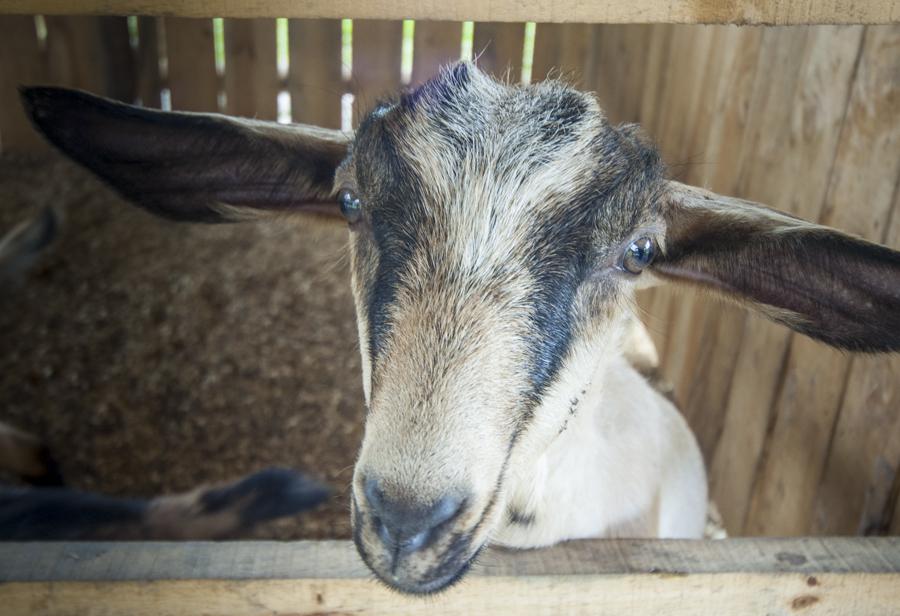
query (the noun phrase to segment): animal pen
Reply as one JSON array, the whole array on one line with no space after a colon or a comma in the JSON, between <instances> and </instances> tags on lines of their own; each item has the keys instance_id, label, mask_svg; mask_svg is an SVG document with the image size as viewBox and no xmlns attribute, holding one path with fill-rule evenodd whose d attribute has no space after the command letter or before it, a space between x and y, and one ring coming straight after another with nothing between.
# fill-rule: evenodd
<instances>
[{"instance_id":1,"label":"animal pen","mask_svg":"<svg viewBox=\"0 0 900 616\"><path fill-rule=\"evenodd\" d=\"M487 72L524 84L555 75L595 94L612 122L638 122L659 146L673 178L771 206L895 248L900 247L900 8L896 1L820 2L801 0L715 2L676 1L399 3L358 0L167 2L163 0L0 0L0 142L4 156L48 157L49 148L26 121L16 90L20 84L59 84L150 107L222 113L350 130L375 100L433 76L440 66L468 56ZM701 295L652 290L640 297L645 322L656 340L665 380L700 443L708 469L711 492L731 539L716 541L591 540L524 552L489 550L462 586L425 600L405 598L373 583L349 541L179 543L61 543L0 545L0 611L11 614L155 614L472 613L707 614L895 614L900 612L900 538L900 485L900 356L848 355Z\"/></svg>"}]
</instances>

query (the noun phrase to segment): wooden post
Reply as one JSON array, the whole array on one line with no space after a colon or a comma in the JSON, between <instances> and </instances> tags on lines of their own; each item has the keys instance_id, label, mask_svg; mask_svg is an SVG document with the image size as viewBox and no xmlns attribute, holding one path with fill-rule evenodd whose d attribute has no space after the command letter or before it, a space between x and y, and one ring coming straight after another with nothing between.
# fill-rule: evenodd
<instances>
[{"instance_id":1,"label":"wooden post","mask_svg":"<svg viewBox=\"0 0 900 616\"><path fill-rule=\"evenodd\" d=\"M350 542L94 543L6 543L0 553L0 603L9 614L79 615L110 614L227 615L376 614L517 615L526 614L714 616L825 614L892 616L900 603L900 538L867 539L741 539L718 541L657 541L621 540L572 542L544 550L487 550L471 573L457 586L429 598L403 596L374 581Z\"/></svg>"},{"instance_id":2,"label":"wooden post","mask_svg":"<svg viewBox=\"0 0 900 616\"><path fill-rule=\"evenodd\" d=\"M585 70L590 64L590 46L591 26L584 24L538 24L536 30L532 82L538 82L549 77L560 78L578 88L583 88L588 81Z\"/></svg>"},{"instance_id":3,"label":"wooden post","mask_svg":"<svg viewBox=\"0 0 900 616\"><path fill-rule=\"evenodd\" d=\"M0 12L19 14L145 14L193 17L273 17L381 19L427 19L453 21L523 22L529 20L550 23L725 23L745 25L834 24L898 23L900 11L895 0L849 0L839 1L801 0L732 0L726 1L696 0L557 0L550 2L539 0L457 0L453 2L410 2L398 0L268 0L264 2L245 0L154 0L25 0L1 0Z\"/></svg>"},{"instance_id":4,"label":"wooden post","mask_svg":"<svg viewBox=\"0 0 900 616\"><path fill-rule=\"evenodd\" d=\"M165 20L166 49L168 61L168 84L171 91L171 101L173 110L192 111L218 111L218 79L215 68L213 25L210 19L165 18Z\"/></svg>"},{"instance_id":5,"label":"wooden post","mask_svg":"<svg viewBox=\"0 0 900 616\"><path fill-rule=\"evenodd\" d=\"M419 21L415 23L414 40L413 68L411 82L413 84L421 83L436 75L440 67L458 61L460 57L462 28L460 22L445 22Z\"/></svg>"},{"instance_id":6,"label":"wooden post","mask_svg":"<svg viewBox=\"0 0 900 616\"><path fill-rule=\"evenodd\" d=\"M277 99L279 88L276 53L276 23L274 19L228 19L224 21L225 49L226 53L225 70L226 113L237 116L254 117L265 120L273 120L277 118Z\"/></svg>"},{"instance_id":7,"label":"wooden post","mask_svg":"<svg viewBox=\"0 0 900 616\"><path fill-rule=\"evenodd\" d=\"M293 121L337 129L341 128L341 97L344 91L341 74L341 20L318 20L290 19L289 24L289 65L288 84L291 100Z\"/></svg>"},{"instance_id":8,"label":"wooden post","mask_svg":"<svg viewBox=\"0 0 900 616\"><path fill-rule=\"evenodd\" d=\"M510 83L518 83L521 78L521 68L523 56L524 34L524 23L500 23L480 22L475 24L474 32L473 51L476 63L481 69L500 79L508 75Z\"/></svg>"},{"instance_id":9,"label":"wooden post","mask_svg":"<svg viewBox=\"0 0 900 616\"><path fill-rule=\"evenodd\" d=\"M354 125L361 119L362 115L371 110L381 98L395 94L401 83L402 21L355 20L353 26L353 66L352 89L355 96L354 107Z\"/></svg>"}]
</instances>

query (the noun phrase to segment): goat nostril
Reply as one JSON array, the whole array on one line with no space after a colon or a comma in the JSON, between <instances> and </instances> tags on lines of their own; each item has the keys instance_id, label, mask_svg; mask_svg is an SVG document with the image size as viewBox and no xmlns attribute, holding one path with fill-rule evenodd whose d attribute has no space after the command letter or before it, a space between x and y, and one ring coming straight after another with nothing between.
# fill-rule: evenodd
<instances>
[{"instance_id":1,"label":"goat nostril","mask_svg":"<svg viewBox=\"0 0 900 616\"><path fill-rule=\"evenodd\" d=\"M380 540L386 545L391 545L395 543L395 539L390 530L383 522L379 516L372 516L372 523Z\"/></svg>"},{"instance_id":2,"label":"goat nostril","mask_svg":"<svg viewBox=\"0 0 900 616\"><path fill-rule=\"evenodd\" d=\"M364 482L363 491L366 499L371 507L376 511L380 511L383 501L382 493L377 481L373 478L367 478Z\"/></svg>"},{"instance_id":3,"label":"goat nostril","mask_svg":"<svg viewBox=\"0 0 900 616\"><path fill-rule=\"evenodd\" d=\"M432 507L429 516L430 527L435 527L453 518L459 513L463 506L464 500L454 497L446 496L437 501Z\"/></svg>"},{"instance_id":4,"label":"goat nostril","mask_svg":"<svg viewBox=\"0 0 900 616\"><path fill-rule=\"evenodd\" d=\"M400 544L402 549L408 552L414 552L423 548L432 530L425 530L404 540Z\"/></svg>"}]
</instances>

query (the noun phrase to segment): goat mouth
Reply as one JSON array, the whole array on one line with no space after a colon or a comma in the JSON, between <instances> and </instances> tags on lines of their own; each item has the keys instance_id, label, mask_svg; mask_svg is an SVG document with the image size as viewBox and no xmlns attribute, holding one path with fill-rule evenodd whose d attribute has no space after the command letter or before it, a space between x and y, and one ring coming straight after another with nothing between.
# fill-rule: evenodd
<instances>
[{"instance_id":1,"label":"goat mouth","mask_svg":"<svg viewBox=\"0 0 900 616\"><path fill-rule=\"evenodd\" d=\"M391 589L407 595L430 595L439 593L458 583L471 568L477 557L487 545L487 539L482 540L473 550L473 540L489 512L485 510L476 524L465 530L448 532L439 550L434 548L426 548L420 552L403 553L388 546L381 546L373 551L364 539L364 534L371 531L367 522L368 514L360 510L355 498L351 497L352 513L353 541L362 560L379 581Z\"/></svg>"},{"instance_id":2,"label":"goat mouth","mask_svg":"<svg viewBox=\"0 0 900 616\"><path fill-rule=\"evenodd\" d=\"M446 558L445 554L438 564L434 567L423 578L415 578L403 575L399 575L394 567L389 571L384 571L374 565L370 556L363 547L361 541L355 541L358 552L363 560L379 581L391 589L405 595L418 596L434 595L445 591L462 580L470 569L485 546L486 542L482 544L468 555L463 555L471 550L466 549L461 556Z\"/></svg>"}]
</instances>

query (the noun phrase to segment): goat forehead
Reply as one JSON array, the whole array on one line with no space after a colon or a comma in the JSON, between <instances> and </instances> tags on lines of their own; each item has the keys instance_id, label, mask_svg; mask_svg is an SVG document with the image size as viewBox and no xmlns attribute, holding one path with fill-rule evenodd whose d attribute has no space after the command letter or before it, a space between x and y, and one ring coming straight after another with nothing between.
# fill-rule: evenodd
<instances>
[{"instance_id":1,"label":"goat forehead","mask_svg":"<svg viewBox=\"0 0 900 616\"><path fill-rule=\"evenodd\" d=\"M552 82L526 88L509 86L496 82L469 65L460 64L400 98L399 102L379 106L363 123L357 135L356 154L362 184L385 184L378 176L392 173L413 176L421 197L430 201L430 207L475 208L488 206L492 197L504 198L510 207L527 202L527 197L547 189L575 191L591 177L591 172L597 165L595 152L604 132L610 130L593 98L561 84ZM453 203L454 198L466 198L465 203ZM520 198L512 199L514 191Z\"/></svg>"},{"instance_id":2,"label":"goat forehead","mask_svg":"<svg viewBox=\"0 0 900 616\"><path fill-rule=\"evenodd\" d=\"M392 103L379 105L361 124L353 149L355 180L376 217L397 223L421 213L439 217L442 228L450 228L464 220L489 221L494 231L553 210L577 210L629 176L658 175L656 150L637 139L634 128L609 126L594 97L552 80L528 87L500 84L468 64L460 63ZM607 210L606 216L627 225L637 212L624 207Z\"/></svg>"}]
</instances>

